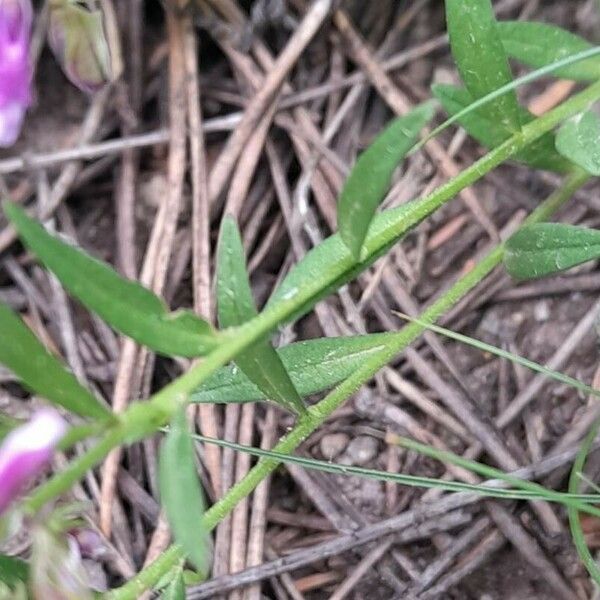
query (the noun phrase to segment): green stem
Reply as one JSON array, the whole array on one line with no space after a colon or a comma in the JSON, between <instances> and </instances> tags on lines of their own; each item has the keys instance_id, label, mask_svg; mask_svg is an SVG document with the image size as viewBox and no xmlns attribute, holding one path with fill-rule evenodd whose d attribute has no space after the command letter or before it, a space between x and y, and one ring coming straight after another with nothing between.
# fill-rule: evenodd
<instances>
[{"instance_id":1,"label":"green stem","mask_svg":"<svg viewBox=\"0 0 600 600\"><path fill-rule=\"evenodd\" d=\"M107 440L111 440L115 445L140 440L168 422L171 416L192 391L217 369L227 363L257 340L267 335L280 324L296 314L313 306L325 290L368 267L406 233L465 188L472 184L566 119L582 111L600 97L600 80L549 112L526 125L516 134L419 202L415 202L397 221L374 236L369 237L365 243L366 257L357 265L349 254L327 269L319 281L308 283L291 298L282 300L266 309L254 319L230 334L227 339L198 365L161 390L145 403L134 403L122 417L116 432L38 489L25 505L27 509L36 511L47 501L65 491L110 450ZM297 444L314 430L325 419L332 404L343 401L337 393L350 395L372 375L365 371L365 379L360 381L355 374L299 420L296 428L282 443L282 452L287 450L286 443ZM497 249L461 281L469 289L488 273L500 260L502 249ZM384 364L422 332L422 328L415 323L405 328L397 343L379 353ZM465 293L455 286L422 316L433 321ZM251 472L241 483L243 499L270 471L267 467L263 474ZM224 515L232 508L217 503L207 514L208 521L222 510ZM225 498L239 494L238 485Z\"/></svg>"},{"instance_id":2,"label":"green stem","mask_svg":"<svg viewBox=\"0 0 600 600\"><path fill-rule=\"evenodd\" d=\"M37 511L48 501L66 491L113 448L123 443L131 443L149 435L168 422L171 416L195 388L217 369L230 361L239 353L266 335L283 322L313 306L323 294L369 266L407 232L460 192L566 119L580 112L600 97L600 82L597 82L556 108L528 124L519 132L421 201L413 203L401 216L366 241L364 258L356 265L349 253L334 264L324 267L322 278L302 286L293 297L279 301L265 310L254 319L236 330L223 335L225 341L198 365L158 392L146 403L135 402L122 416L119 421L98 444L35 492L25 505L26 510ZM308 435L349 395L355 391L384 364L422 332L422 327L412 323L391 343L369 361L357 372L299 420L296 428L277 448L283 452L293 449ZM433 321L490 271L500 260L502 250L498 248L422 316ZM213 525L232 508L231 502L248 494L254 486L270 472L275 464L264 461L226 496L230 501L217 503L207 514L207 523Z\"/></svg>"},{"instance_id":3,"label":"green stem","mask_svg":"<svg viewBox=\"0 0 600 600\"><path fill-rule=\"evenodd\" d=\"M475 473L481 474L491 480L496 480L511 484L507 487L484 483L476 484L442 480L437 478L393 473L353 466L348 466L298 456L292 453L284 454L227 441L194 434L193 438L198 441L216 445L261 458L271 458L283 464L291 464L332 474L344 474L394 483L399 485L451 492L473 492L489 498L524 500L543 500L573 507L587 514L600 517L600 508L594 505L600 501L599 494L574 494L555 491L528 480L523 479L481 463L465 459L455 454L390 434L386 439L387 443L404 446L409 449L433 458L443 463L453 464Z\"/></svg>"},{"instance_id":4,"label":"green stem","mask_svg":"<svg viewBox=\"0 0 600 600\"><path fill-rule=\"evenodd\" d=\"M412 323L406 327L358 370L300 418L295 428L274 447L273 451L283 454L290 454L333 413L351 394L355 392L383 366L419 336L425 329L424 324ZM493 250L469 273L456 282L446 293L426 310L418 319L423 322L433 322L489 274L502 260L503 244ZM212 529L245 497L281 463L276 459L263 459L238 483L231 488L224 497L211 507L205 514L205 525ZM155 585L157 581L185 556L179 546L173 544L166 552L128 583L106 595L108 600L134 600L144 591ZM565 182L562 187L553 194L530 215L526 224L546 220L589 179L589 175L577 169Z\"/></svg>"},{"instance_id":5,"label":"green stem","mask_svg":"<svg viewBox=\"0 0 600 600\"><path fill-rule=\"evenodd\" d=\"M596 516L600 516L600 509L589 502L597 502L598 498L592 496L586 497L576 491L568 493L560 492L545 487L535 482L520 478L503 471L475 461L467 459L456 454L419 443L411 439L390 434L386 442L398 445L447 464L452 464L492 480L497 479L510 485L513 489L531 493L529 497L562 504L566 507ZM475 489L481 489L484 485L475 485Z\"/></svg>"},{"instance_id":6,"label":"green stem","mask_svg":"<svg viewBox=\"0 0 600 600\"><path fill-rule=\"evenodd\" d=\"M69 449L79 442L93 438L98 437L109 429L114 426L117 421L113 419L109 422L97 421L75 426L70 429L62 439L59 445L59 449L64 451Z\"/></svg>"},{"instance_id":7,"label":"green stem","mask_svg":"<svg viewBox=\"0 0 600 600\"><path fill-rule=\"evenodd\" d=\"M600 567L588 548L577 507L567 507L570 529L574 544L580 558L596 585L600 585ZM596 420L584 440L579 450L571 470L569 479L568 492L571 494L577 494L579 490L581 476L584 472L585 464L600 427L600 420Z\"/></svg>"},{"instance_id":8,"label":"green stem","mask_svg":"<svg viewBox=\"0 0 600 600\"><path fill-rule=\"evenodd\" d=\"M116 426L108 431L105 437L95 446L72 462L69 467L40 487L36 491L24 504L23 511L31 513L35 513L48 502L61 494L79 481L81 475L93 468L114 448L123 443L127 433L122 426Z\"/></svg>"},{"instance_id":9,"label":"green stem","mask_svg":"<svg viewBox=\"0 0 600 600\"><path fill-rule=\"evenodd\" d=\"M365 244L366 256L360 264L360 270L364 270L383 254L407 232L413 228L460 192L537 139L550 131L561 122L583 110L600 97L600 83L599 81L555 109L523 127L521 131L483 157L450 181L419 202L415 202L408 211L402 212L402 218L375 236L370 236ZM228 362L254 342L269 333L301 308L312 307L323 291L346 276L359 271L349 252L347 257L341 259L327 270L319 281L309 282L291 298L280 301L264 310L261 314L236 330L224 343L205 358L203 362L164 388L151 399L152 410L161 413L168 419L180 402L182 396L186 396L202 383L211 373Z\"/></svg>"}]
</instances>

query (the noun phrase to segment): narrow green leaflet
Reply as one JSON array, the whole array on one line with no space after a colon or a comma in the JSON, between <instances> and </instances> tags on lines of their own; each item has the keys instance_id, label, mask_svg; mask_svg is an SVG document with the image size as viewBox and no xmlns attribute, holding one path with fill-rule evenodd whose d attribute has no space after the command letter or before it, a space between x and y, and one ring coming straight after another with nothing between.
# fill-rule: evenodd
<instances>
[{"instance_id":1,"label":"narrow green leaflet","mask_svg":"<svg viewBox=\"0 0 600 600\"><path fill-rule=\"evenodd\" d=\"M591 111L587 111L568 121L560 128L556 141L556 148L562 155L581 167L589 173L596 176L600 175L600 117Z\"/></svg>"},{"instance_id":2,"label":"narrow green leaflet","mask_svg":"<svg viewBox=\"0 0 600 600\"><path fill-rule=\"evenodd\" d=\"M171 582L162 594L161 596L161 600L185 600L186 596L185 586L183 574L182 569L178 569L177 573Z\"/></svg>"},{"instance_id":3,"label":"narrow green leaflet","mask_svg":"<svg viewBox=\"0 0 600 600\"><path fill-rule=\"evenodd\" d=\"M392 209L387 210L375 216L371 223L364 244L368 251L374 253L366 259L356 262L338 232L329 237L309 251L290 271L269 299L268 307L280 302L293 301L294 297L303 286L325 277L332 265L345 266L345 273L329 286L320 292L318 296L298 309L289 319L295 320L313 306L315 302L327 296L355 277L381 256L383 256L393 244L378 249L377 240L391 229L403 229L397 233L399 237L410 229L402 226L403 218L410 215L414 210L418 210L418 201L413 201Z\"/></svg>"},{"instance_id":4,"label":"narrow green leaflet","mask_svg":"<svg viewBox=\"0 0 600 600\"><path fill-rule=\"evenodd\" d=\"M227 216L223 219L217 253L217 293L219 322L222 327L232 327L240 325L258 315L252 294L246 268L245 256L240 235L234 218ZM297 413L306 412L306 407L288 374L279 356L268 340L261 340L245 351L236 356L235 361L237 366L257 388L261 390L265 397Z\"/></svg>"},{"instance_id":5,"label":"narrow green leaflet","mask_svg":"<svg viewBox=\"0 0 600 600\"><path fill-rule=\"evenodd\" d=\"M359 157L342 190L338 206L338 226L341 237L357 260L360 256L360 252L373 216L389 189L394 171L413 146L421 129L432 119L435 112L435 104L430 101L418 106L406 115L394 120Z\"/></svg>"},{"instance_id":6,"label":"narrow green leaflet","mask_svg":"<svg viewBox=\"0 0 600 600\"><path fill-rule=\"evenodd\" d=\"M509 274L518 279L525 279L541 277L553 274L600 257L600 231L576 226L556 223L542 223L523 227L506 242L504 261L505 266Z\"/></svg>"},{"instance_id":7,"label":"narrow green leaflet","mask_svg":"<svg viewBox=\"0 0 600 600\"><path fill-rule=\"evenodd\" d=\"M593 47L568 57L535 70L520 77L476 100L462 110L448 118L447 120L435 128L424 138L418 143L412 151L413 152L425 145L431 139L436 137L451 125L457 122L467 114L487 105L491 101L500 97L511 90L515 90L524 85L538 80L542 77L552 75L561 68L592 58L600 56L600 46L593 46Z\"/></svg>"},{"instance_id":8,"label":"narrow green leaflet","mask_svg":"<svg viewBox=\"0 0 600 600\"><path fill-rule=\"evenodd\" d=\"M334 338L320 338L291 344L282 348L277 351L297 390L303 397L327 390L346 379L371 356L379 351L398 334L394 332ZM201 403L215 403L250 402L266 400L264 395L236 366L222 368L214 374L191 395L191 401ZM397 313L402 318L419 324L437 333L477 348L485 352L506 358L536 372L591 395L600 396L600 392L580 381L569 376L512 353L451 330Z\"/></svg>"},{"instance_id":9,"label":"narrow green leaflet","mask_svg":"<svg viewBox=\"0 0 600 600\"><path fill-rule=\"evenodd\" d=\"M10 369L30 390L55 404L59 405L80 416L102 419L112 418L112 414L91 392L81 385L72 373L65 367L61 361L51 354L18 316L5 303L0 303L0 333L3 340L0 344L0 362Z\"/></svg>"},{"instance_id":10,"label":"narrow green leaflet","mask_svg":"<svg viewBox=\"0 0 600 600\"><path fill-rule=\"evenodd\" d=\"M394 333L380 333L367 335L316 339L291 344L276 350L298 393L303 397L329 389L347 378L371 356L382 348ZM254 402L268 399L264 394L237 366L230 366L219 370L191 395L192 402L206 403Z\"/></svg>"},{"instance_id":11,"label":"narrow green leaflet","mask_svg":"<svg viewBox=\"0 0 600 600\"><path fill-rule=\"evenodd\" d=\"M559 27L543 23L520 21L497 22L498 31L506 53L511 57L533 68L540 68L581 52L593 48L592 44L580 37ZM600 78L600 57L593 57L568 66L562 67L553 72L553 76L579 81L595 81Z\"/></svg>"},{"instance_id":12,"label":"narrow green leaflet","mask_svg":"<svg viewBox=\"0 0 600 600\"><path fill-rule=\"evenodd\" d=\"M520 478L512 474L469 459L449 451L444 451L437 448L420 443L408 438L398 436L392 434L387 437L388 443L394 443L415 452L442 462L455 465L490 479L500 480L514 488L523 490L549 500L561 502L562 497L565 501L566 506L573 506L573 503L578 504L580 498L593 498L589 495L585 496L577 493L567 494L548 489L537 483ZM597 507L591 507L594 513L598 512Z\"/></svg>"},{"instance_id":13,"label":"narrow green leaflet","mask_svg":"<svg viewBox=\"0 0 600 600\"><path fill-rule=\"evenodd\" d=\"M487 0L446 0L446 17L451 49L462 79L468 91L474 99L478 99L512 81L512 73L499 35L491 1ZM512 133L519 131L521 126L518 102L514 91L510 91L480 108L490 120L500 123Z\"/></svg>"},{"instance_id":14,"label":"narrow green leaflet","mask_svg":"<svg viewBox=\"0 0 600 600\"><path fill-rule=\"evenodd\" d=\"M66 289L90 310L96 313L116 330L161 354L191 357L205 355L217 345L218 339L209 324L188 311L168 312L167 307L157 296L139 284L122 277L108 265L88 255L82 251L50 234L39 223L28 217L24 211L15 205L6 203L5 212L26 244L37 256L44 265L56 275Z\"/></svg>"},{"instance_id":15,"label":"narrow green leaflet","mask_svg":"<svg viewBox=\"0 0 600 600\"><path fill-rule=\"evenodd\" d=\"M159 459L159 480L161 501L176 542L184 549L190 561L198 571L206 573L209 567L210 551L210 537L203 521L205 509L205 502L198 477L192 438L188 430L184 408L176 413L169 430L161 445Z\"/></svg>"},{"instance_id":16,"label":"narrow green leaflet","mask_svg":"<svg viewBox=\"0 0 600 600\"><path fill-rule=\"evenodd\" d=\"M459 118L459 122L472 137L488 148L497 147L511 135L509 130L500 122L492 120L480 107ZM452 116L472 104L473 99L469 92L464 88L448 84L433 84L431 88L432 93L440 102L448 114Z\"/></svg>"},{"instance_id":17,"label":"narrow green leaflet","mask_svg":"<svg viewBox=\"0 0 600 600\"><path fill-rule=\"evenodd\" d=\"M26 562L16 557L0 554L0 581L10 588L13 588L21 582L25 582L28 580L29 572L29 567Z\"/></svg>"},{"instance_id":18,"label":"narrow green leaflet","mask_svg":"<svg viewBox=\"0 0 600 600\"><path fill-rule=\"evenodd\" d=\"M555 145L555 137L553 133L548 133L538 139L522 151L514 156L514 160L522 162L536 168L563 173L572 168L572 164L557 152ZM499 122L491 119L481 107L460 117L459 122L469 134L484 146L490 149L495 148L511 136L511 132ZM474 101L466 89L450 85L435 84L432 88L432 93L440 102L450 116L457 114L470 105ZM523 125L536 118L524 108L519 106L520 119Z\"/></svg>"},{"instance_id":19,"label":"narrow green leaflet","mask_svg":"<svg viewBox=\"0 0 600 600\"><path fill-rule=\"evenodd\" d=\"M580 559L597 585L600 585L600 568L596 558L589 550L578 511L576 507L568 507L568 516L570 529L574 544ZM568 491L570 495L577 495L579 491L582 478L584 475L587 458L591 451L600 426L600 421L596 420L581 444L571 470L569 478Z\"/></svg>"},{"instance_id":20,"label":"narrow green leaflet","mask_svg":"<svg viewBox=\"0 0 600 600\"><path fill-rule=\"evenodd\" d=\"M493 478L504 481L512 486L506 488L495 485L471 484L428 477L405 475L405 474L345 465L267 450L211 438L200 435L194 435L195 439L266 459L288 464L293 464L323 472L392 482L402 485L451 491L473 492L484 496L508 499L543 499L575 507L583 512L600 516L600 509L589 504L596 502L600 499L597 494L582 494L572 495L555 491L504 472L473 461L467 461L461 457L448 452L443 452L432 448L429 452L438 454L438 458L451 463L460 461L471 471L493 473ZM389 440L393 443L400 440L396 435ZM421 445L417 445L424 449L428 447Z\"/></svg>"}]
</instances>

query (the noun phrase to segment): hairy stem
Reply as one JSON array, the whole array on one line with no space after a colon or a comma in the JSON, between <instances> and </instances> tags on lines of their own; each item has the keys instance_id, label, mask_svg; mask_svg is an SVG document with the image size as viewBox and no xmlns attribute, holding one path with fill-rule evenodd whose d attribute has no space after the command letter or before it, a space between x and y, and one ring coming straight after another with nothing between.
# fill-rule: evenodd
<instances>
[{"instance_id":1,"label":"hairy stem","mask_svg":"<svg viewBox=\"0 0 600 600\"><path fill-rule=\"evenodd\" d=\"M412 204L410 209L402 213L401 217L376 235L368 238L365 244L366 256L357 264L349 254L329 267L319 280L306 283L293 297L279 301L266 309L258 316L229 334L220 346L204 358L202 362L161 390L146 402L134 402L102 441L44 485L40 486L25 504L25 510L38 511L46 502L66 491L114 447L142 439L170 421L171 416L187 399L188 395L210 375L256 341L267 335L280 324L301 312L305 312L319 300L324 291L345 280L348 274L354 275L368 267L406 233L460 192L566 119L584 110L594 101L600 98L600 80L551 111L529 123L513 136L425 198ZM326 409L331 401L329 395L323 402L301 417L295 431L311 431L322 419L319 412ZM434 304L424 316L433 321L464 293L455 286L441 300ZM480 279L495 265L501 253L486 259L463 280L473 286L472 277L481 271ZM421 331L418 325L412 324L404 329L408 345ZM355 391L363 382L353 377L339 387L352 387L347 393ZM404 346L396 346L382 352L390 358Z\"/></svg>"},{"instance_id":2,"label":"hairy stem","mask_svg":"<svg viewBox=\"0 0 600 600\"><path fill-rule=\"evenodd\" d=\"M288 455L326 420L350 395L356 391L382 367L417 338L425 329L424 324L410 323L378 352L371 357L364 365L300 418L295 428L272 449L276 452ZM493 270L502 261L503 245L499 245L483 258L473 270L459 280L439 299L418 317L421 322L433 322L450 308ZM281 463L274 459L262 459L242 480L231 488L226 495L205 513L205 523L208 528L213 528L245 497ZM185 556L180 547L173 544L166 552L129 582L122 587L107 594L106 598L113 600L134 600L144 591L151 587ZM562 187L554 193L533 212L526 221L527 224L546 220L590 178L586 173L578 170L567 178Z\"/></svg>"}]
</instances>

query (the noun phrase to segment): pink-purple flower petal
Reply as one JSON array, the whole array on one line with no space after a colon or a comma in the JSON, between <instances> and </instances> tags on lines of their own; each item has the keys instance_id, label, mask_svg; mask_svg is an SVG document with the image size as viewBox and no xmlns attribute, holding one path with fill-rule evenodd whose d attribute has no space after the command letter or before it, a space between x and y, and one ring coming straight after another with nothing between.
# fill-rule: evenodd
<instances>
[{"instance_id":1,"label":"pink-purple flower petal","mask_svg":"<svg viewBox=\"0 0 600 600\"><path fill-rule=\"evenodd\" d=\"M29 46L33 13L31 0L0 0L0 146L11 146L18 137L26 110L31 102L31 83L32 75L29 57Z\"/></svg>"},{"instance_id":2,"label":"pink-purple flower petal","mask_svg":"<svg viewBox=\"0 0 600 600\"><path fill-rule=\"evenodd\" d=\"M42 471L47 465L51 459L56 446L67 430L67 424L57 412L51 409L41 409L35 413L30 421L9 433L0 447L0 514L2 514L23 491L28 482Z\"/></svg>"}]
</instances>

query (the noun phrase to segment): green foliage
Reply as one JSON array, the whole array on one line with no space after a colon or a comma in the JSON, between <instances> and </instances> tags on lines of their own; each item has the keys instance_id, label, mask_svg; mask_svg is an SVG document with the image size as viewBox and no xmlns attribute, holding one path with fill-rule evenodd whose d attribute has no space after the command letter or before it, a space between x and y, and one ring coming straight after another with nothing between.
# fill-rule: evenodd
<instances>
[{"instance_id":1,"label":"green foliage","mask_svg":"<svg viewBox=\"0 0 600 600\"><path fill-rule=\"evenodd\" d=\"M518 279L526 279L542 277L556 273L600 257L600 231L570 225L554 223L541 223L523 227L507 241L505 250L504 261L505 266L510 275Z\"/></svg>"},{"instance_id":2,"label":"green foliage","mask_svg":"<svg viewBox=\"0 0 600 600\"><path fill-rule=\"evenodd\" d=\"M13 556L9 556L4 554L0 554L0 581L11 589L17 586L21 582L26 582L29 576L29 567L26 562Z\"/></svg>"},{"instance_id":3,"label":"green foliage","mask_svg":"<svg viewBox=\"0 0 600 600\"><path fill-rule=\"evenodd\" d=\"M182 569L178 569L176 574L161 596L161 600L185 600L186 596L185 586L183 574Z\"/></svg>"},{"instance_id":4,"label":"green foliage","mask_svg":"<svg viewBox=\"0 0 600 600\"><path fill-rule=\"evenodd\" d=\"M208 569L209 530L283 460L328 472L347 473L403 484L457 491L470 491L498 498L551 500L598 516L597 495L564 494L549 490L451 455L429 450L431 456L505 481L512 489L501 489L496 485L471 485L326 463L288 455L382 366L470 290L499 263L503 246L498 247L424 312L423 324L417 321L395 333L303 342L275 352L267 339L277 326L305 314L321 299L348 282L375 262L409 231L460 192L511 157L536 167L571 173L564 186L532 214L531 221L547 218L587 177L569 159L595 173L581 155L591 152L588 116L580 119L586 129L569 133L570 124L563 130L556 150L551 130L600 98L600 81L536 120L517 104L515 87L554 70L540 46L529 52L544 68L513 82L504 46L516 55L518 33L502 38L502 27L496 24L490 0L446 0L451 46L466 88L438 87L435 92L452 116L492 151L423 199L374 215L389 186L394 169L406 154L434 110L429 102L391 125L358 160L338 204L340 231L312 250L285 278L262 313L258 314L251 291L239 232L233 219L224 218L217 256L217 291L220 324L231 329L218 336L209 325L189 312L170 314L160 299L134 282L121 278L114 271L51 235L14 206L6 211L27 244L58 277L71 293L118 330L163 354L207 357L145 402L132 405L93 448L28 499L27 509L38 508L59 495L116 446L149 436L172 418L171 429L161 445L159 469L161 499L178 545L159 559L159 566L144 571L121 592L110 593L111 600L132 599L177 567L176 576L164 598L182 598L185 593L181 571L184 552L200 572ZM262 457L249 474L205 513L201 486L198 480L193 443L186 425L184 408L191 390L197 402L273 400L299 413L297 426L276 445L276 452L246 448L229 442L201 439ZM527 228L508 243L506 262L515 273L545 274L600 255L600 241L591 233L544 233ZM577 58L572 46L556 73L585 56L579 67L590 66L592 49L586 46ZM341 383L310 412L300 398ZM589 387L535 365L537 370L587 392ZM534 369L534 364L520 358L521 363ZM223 367L233 360L236 367Z\"/></svg>"},{"instance_id":5,"label":"green foliage","mask_svg":"<svg viewBox=\"0 0 600 600\"><path fill-rule=\"evenodd\" d=\"M529 66L536 68L543 67L594 47L582 38L557 26L536 22L514 21L497 22L498 31L506 53L511 57ZM600 79L600 57L593 57L555 70L552 74L557 77L579 81L594 81Z\"/></svg>"},{"instance_id":6,"label":"green foliage","mask_svg":"<svg viewBox=\"0 0 600 600\"><path fill-rule=\"evenodd\" d=\"M548 133L537 140L515 155L514 159L533 167L562 173L566 172L572 168L571 163L558 153L555 147L555 138L553 133ZM493 120L481 107L465 114L457 120L470 135L486 147L491 149L498 146L511 136L511 131L498 121ZM473 99L466 89L450 85L435 84L432 88L432 93L440 102L448 114L452 116L458 114L473 103ZM520 121L524 124L531 122L535 117L524 108L519 106Z\"/></svg>"},{"instance_id":7,"label":"green foliage","mask_svg":"<svg viewBox=\"0 0 600 600\"><path fill-rule=\"evenodd\" d=\"M438 450L395 435L389 437L388 442L405 446L449 464L459 464L464 468L475 473L485 474L492 479L504 481L509 485L507 490L495 485L471 484L428 477L416 476L360 467L337 464L332 462L286 454L270 450L261 449L223 440L218 440L199 435L194 435L195 439L259 457L323 472L389 482L407 486L458 492L469 492L491 497L507 499L523 499L536 500L541 499L576 507L584 512L600 517L600 509L590 504L600 500L598 494L584 495L571 495L551 490L475 461L467 460L450 452Z\"/></svg>"},{"instance_id":8,"label":"green foliage","mask_svg":"<svg viewBox=\"0 0 600 600\"><path fill-rule=\"evenodd\" d=\"M597 561L588 548L577 507L569 506L567 509L569 521L569 525L574 545L581 560L590 575L597 585L600 585L600 568ZM569 494L574 495L578 494L582 477L587 459L597 435L600 425L600 421L596 420L581 444L570 473L568 489Z\"/></svg>"},{"instance_id":9,"label":"green foliage","mask_svg":"<svg viewBox=\"0 0 600 600\"><path fill-rule=\"evenodd\" d=\"M564 123L559 132L556 141L556 148L562 155L581 167L587 172L596 176L600 176L600 117L591 111L587 111Z\"/></svg>"},{"instance_id":10,"label":"green foliage","mask_svg":"<svg viewBox=\"0 0 600 600\"><path fill-rule=\"evenodd\" d=\"M219 322L222 327L232 327L240 325L250 320L258 314L254 302L246 269L244 252L237 224L233 218L225 217L222 223L217 255L217 290ZM304 413L306 408L279 356L268 340L260 340L248 349L238 354L234 362L251 382L269 399L297 413Z\"/></svg>"},{"instance_id":11,"label":"green foliage","mask_svg":"<svg viewBox=\"0 0 600 600\"><path fill-rule=\"evenodd\" d=\"M177 542L182 546L190 561L199 572L207 572L209 566L210 550L210 542L209 535L203 523L205 504L197 472L193 442L187 426L185 412L182 408L174 416L169 431L161 445L159 460L159 477L161 501L167 516L170 527Z\"/></svg>"},{"instance_id":12,"label":"green foliage","mask_svg":"<svg viewBox=\"0 0 600 600\"><path fill-rule=\"evenodd\" d=\"M291 344L277 350L279 356L296 389L301 396L306 396L329 389L352 374L367 358L377 352L393 334L388 333L335 338L320 338ZM239 368L232 366L221 369L208 378L191 396L192 401L202 403L223 403L260 401L268 398Z\"/></svg>"},{"instance_id":13,"label":"green foliage","mask_svg":"<svg viewBox=\"0 0 600 600\"><path fill-rule=\"evenodd\" d=\"M6 203L5 212L25 243L48 269L53 272L67 290L90 310L96 313L115 329L157 352L167 355L193 357L203 355L218 346L218 339L209 324L188 311L169 312L161 299L139 284L122 277L108 265L93 258L82 251L50 234L38 223L27 216L23 210L13 204Z\"/></svg>"},{"instance_id":14,"label":"green foliage","mask_svg":"<svg viewBox=\"0 0 600 600\"><path fill-rule=\"evenodd\" d=\"M421 129L432 119L435 112L434 103L430 101L418 106L407 114L394 120L386 128L360 156L350 174L342 190L338 206L338 224L340 235L356 260L360 259L360 252L373 216L390 187L393 173L412 147Z\"/></svg>"},{"instance_id":15,"label":"green foliage","mask_svg":"<svg viewBox=\"0 0 600 600\"><path fill-rule=\"evenodd\" d=\"M519 77L495 90L476 100L455 114L451 116L444 122L433 130L426 138L416 145L415 150L419 148L423 145L430 139L437 136L451 125L459 121L468 114L477 110L494 100L501 97L508 92L516 89L541 78L545 76L554 75L558 70L581 62L588 59L600 56L600 46L594 46L594 47L545 66ZM537 124L546 117L544 116L536 119Z\"/></svg>"},{"instance_id":16,"label":"green foliage","mask_svg":"<svg viewBox=\"0 0 600 600\"><path fill-rule=\"evenodd\" d=\"M512 81L512 75L497 28L491 0L446 0L446 18L452 53L465 86L473 99L478 99ZM489 119L500 124L512 133L520 130L521 125L518 102L514 91L510 91L488 103L480 109Z\"/></svg>"},{"instance_id":17,"label":"green foliage","mask_svg":"<svg viewBox=\"0 0 600 600\"><path fill-rule=\"evenodd\" d=\"M305 303L294 310L289 320L296 319L307 312L314 304L351 280L386 252L394 242L382 245L380 240L394 235L397 242L410 229L409 216L418 210L418 202L411 202L385 211L375 216L371 222L364 245L368 253L358 263L354 260L339 234L332 235L310 250L289 272L269 300L267 307L287 302L293 302L299 291L313 285L315 281L333 281L328 285L324 286Z\"/></svg>"},{"instance_id":18,"label":"green foliage","mask_svg":"<svg viewBox=\"0 0 600 600\"><path fill-rule=\"evenodd\" d=\"M112 414L93 394L80 384L73 374L64 367L60 360L53 356L15 313L6 304L0 303L0 330L5 341L0 344L0 362L10 369L23 383L26 387L55 404L59 405L78 415L106 420L112 418Z\"/></svg>"}]
</instances>

